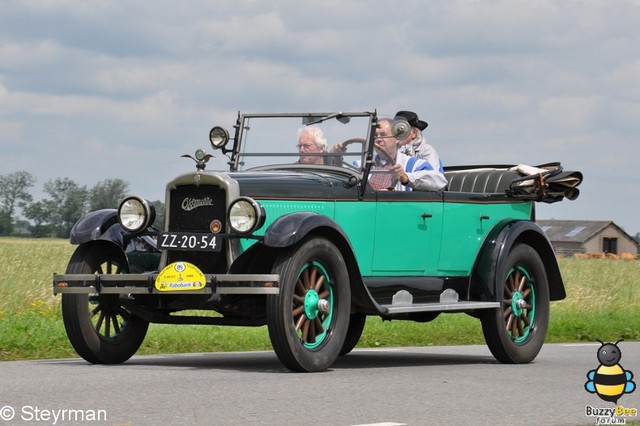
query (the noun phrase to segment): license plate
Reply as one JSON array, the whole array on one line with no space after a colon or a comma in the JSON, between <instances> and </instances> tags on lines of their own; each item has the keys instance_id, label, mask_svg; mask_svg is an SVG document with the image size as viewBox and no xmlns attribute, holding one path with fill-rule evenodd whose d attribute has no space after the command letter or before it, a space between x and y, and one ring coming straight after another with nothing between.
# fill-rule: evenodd
<instances>
[{"instance_id":1,"label":"license plate","mask_svg":"<svg viewBox=\"0 0 640 426\"><path fill-rule=\"evenodd\" d=\"M163 232L158 235L158 244L160 249L192 251L212 251L216 252L221 251L221 237L220 240L216 234L198 233Z\"/></svg>"}]
</instances>

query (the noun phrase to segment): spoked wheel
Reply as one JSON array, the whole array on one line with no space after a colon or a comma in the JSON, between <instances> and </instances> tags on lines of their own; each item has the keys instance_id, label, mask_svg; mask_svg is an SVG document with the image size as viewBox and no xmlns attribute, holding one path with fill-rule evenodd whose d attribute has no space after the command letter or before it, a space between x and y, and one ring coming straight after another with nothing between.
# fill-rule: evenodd
<instances>
[{"instance_id":1,"label":"spoked wheel","mask_svg":"<svg viewBox=\"0 0 640 426\"><path fill-rule=\"evenodd\" d=\"M482 318L482 323L485 339L494 357L502 363L526 363L532 361L538 354L543 344L547 330L549 315L549 292L547 276L543 263L536 251L528 245L517 245L508 255L506 271L499 286L499 292L502 296L502 303L499 309L486 312Z\"/></svg>"},{"instance_id":2,"label":"spoked wheel","mask_svg":"<svg viewBox=\"0 0 640 426\"><path fill-rule=\"evenodd\" d=\"M341 356L347 355L349 353L354 349L358 342L361 336L365 326L366 320L366 315L361 313L355 313L350 316L350 319L348 329L343 346L339 354Z\"/></svg>"},{"instance_id":3,"label":"spoked wheel","mask_svg":"<svg viewBox=\"0 0 640 426\"><path fill-rule=\"evenodd\" d=\"M280 274L280 295L268 296L267 313L269 336L277 356L284 365L294 371L321 371L326 369L336 360L343 345L349 322L350 304L350 290L346 266L339 250L330 242L323 238L311 238L300 243L280 254L274 268L274 273Z\"/></svg>"},{"instance_id":4,"label":"spoked wheel","mask_svg":"<svg viewBox=\"0 0 640 426\"><path fill-rule=\"evenodd\" d=\"M62 309L63 319L68 338L78 354L88 362L99 364L109 364L122 363L135 354L145 337L148 327L148 323L125 309L120 302L120 295L114 294L103 295L93 294L62 294ZM70 261L66 273L71 274L111 274L124 273L128 271L126 259L116 247L100 244L78 246Z\"/></svg>"}]
</instances>

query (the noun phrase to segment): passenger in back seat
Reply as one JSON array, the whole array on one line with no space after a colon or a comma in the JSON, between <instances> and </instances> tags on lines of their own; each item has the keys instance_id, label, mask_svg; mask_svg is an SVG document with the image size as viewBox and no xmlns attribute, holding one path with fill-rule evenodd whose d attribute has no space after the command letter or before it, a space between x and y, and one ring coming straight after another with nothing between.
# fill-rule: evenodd
<instances>
[{"instance_id":1,"label":"passenger in back seat","mask_svg":"<svg viewBox=\"0 0 640 426\"><path fill-rule=\"evenodd\" d=\"M438 170L442 173L444 173L443 167L438 154L432 145L427 143L422 133L427 127L428 123L419 119L417 113L410 111L398 111L393 120L403 119L407 121L412 128L411 132L408 137L400 141L400 152L410 156L414 156L427 161L431 164L434 170Z\"/></svg>"}]
</instances>

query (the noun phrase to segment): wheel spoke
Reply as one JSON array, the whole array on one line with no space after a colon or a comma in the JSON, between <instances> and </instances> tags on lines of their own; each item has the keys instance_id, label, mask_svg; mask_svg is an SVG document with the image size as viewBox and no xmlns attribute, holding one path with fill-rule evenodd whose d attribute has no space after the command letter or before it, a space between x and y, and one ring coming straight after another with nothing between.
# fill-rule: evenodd
<instances>
[{"instance_id":1,"label":"wheel spoke","mask_svg":"<svg viewBox=\"0 0 640 426\"><path fill-rule=\"evenodd\" d=\"M301 330L303 323L307 318L303 313L298 319L295 327L297 331Z\"/></svg>"},{"instance_id":2,"label":"wheel spoke","mask_svg":"<svg viewBox=\"0 0 640 426\"><path fill-rule=\"evenodd\" d=\"M311 322L307 319L304 323L302 330L302 341L307 343L309 342L308 337L310 323ZM307 318L304 316L302 316L302 318Z\"/></svg>"},{"instance_id":3,"label":"wheel spoke","mask_svg":"<svg viewBox=\"0 0 640 426\"><path fill-rule=\"evenodd\" d=\"M318 268L315 266L310 266L309 269L311 269L309 280L309 283L307 287L308 289L313 287L313 285L316 281L317 274Z\"/></svg>"},{"instance_id":4,"label":"wheel spoke","mask_svg":"<svg viewBox=\"0 0 640 426\"><path fill-rule=\"evenodd\" d=\"M120 333L119 318L117 315L113 315L112 319L113 321L113 328L114 332L116 335Z\"/></svg>"},{"instance_id":5,"label":"wheel spoke","mask_svg":"<svg viewBox=\"0 0 640 426\"><path fill-rule=\"evenodd\" d=\"M99 332L102 326L105 316L105 313L101 308L98 319L96 323L95 329Z\"/></svg>"},{"instance_id":6,"label":"wheel spoke","mask_svg":"<svg viewBox=\"0 0 640 426\"><path fill-rule=\"evenodd\" d=\"M315 291L319 292L322 287L323 287L325 280L325 275L321 275L315 282L314 289Z\"/></svg>"},{"instance_id":7,"label":"wheel spoke","mask_svg":"<svg viewBox=\"0 0 640 426\"><path fill-rule=\"evenodd\" d=\"M322 322L319 317L316 317L314 321L316 330L318 334L324 333L324 328L322 324Z\"/></svg>"},{"instance_id":8,"label":"wheel spoke","mask_svg":"<svg viewBox=\"0 0 640 426\"><path fill-rule=\"evenodd\" d=\"M523 315L521 315L518 320L517 323L517 325L519 336L523 336L524 332L523 322L522 319Z\"/></svg>"},{"instance_id":9,"label":"wheel spoke","mask_svg":"<svg viewBox=\"0 0 640 426\"><path fill-rule=\"evenodd\" d=\"M309 330L308 343L315 343L316 339L316 333L315 320L313 321L308 321L309 325Z\"/></svg>"},{"instance_id":10,"label":"wheel spoke","mask_svg":"<svg viewBox=\"0 0 640 426\"><path fill-rule=\"evenodd\" d=\"M504 287L504 292L506 297L509 299L511 298L513 294L512 289L513 285L512 284L512 276L510 276L507 281L507 282Z\"/></svg>"},{"instance_id":11,"label":"wheel spoke","mask_svg":"<svg viewBox=\"0 0 640 426\"><path fill-rule=\"evenodd\" d=\"M301 279L298 279L296 286L296 291L302 295L306 294L306 290L303 283ZM295 298L295 293L294 296Z\"/></svg>"},{"instance_id":12,"label":"wheel spoke","mask_svg":"<svg viewBox=\"0 0 640 426\"><path fill-rule=\"evenodd\" d=\"M96 314L102 310L102 307L99 303L91 312L91 317L93 318Z\"/></svg>"},{"instance_id":13,"label":"wheel spoke","mask_svg":"<svg viewBox=\"0 0 640 426\"><path fill-rule=\"evenodd\" d=\"M503 313L503 317L505 318L513 313L513 310L511 306L509 306Z\"/></svg>"},{"instance_id":14,"label":"wheel spoke","mask_svg":"<svg viewBox=\"0 0 640 426\"><path fill-rule=\"evenodd\" d=\"M302 304L294 309L292 313L294 319L295 318L296 318L304 313L304 307Z\"/></svg>"},{"instance_id":15,"label":"wheel spoke","mask_svg":"<svg viewBox=\"0 0 640 426\"><path fill-rule=\"evenodd\" d=\"M519 284L517 290L521 292L523 291L524 286L526 282L526 277L524 276L522 276L519 282Z\"/></svg>"},{"instance_id":16,"label":"wheel spoke","mask_svg":"<svg viewBox=\"0 0 640 426\"><path fill-rule=\"evenodd\" d=\"M506 329L509 330L511 328L511 324L514 318L514 316L513 314L509 314L509 316L506 322Z\"/></svg>"},{"instance_id":17,"label":"wheel spoke","mask_svg":"<svg viewBox=\"0 0 640 426\"><path fill-rule=\"evenodd\" d=\"M104 336L108 338L111 337L111 330L110 326L111 322L111 317L108 313L106 316L107 317L105 322L104 320L105 330Z\"/></svg>"},{"instance_id":18,"label":"wheel spoke","mask_svg":"<svg viewBox=\"0 0 640 426\"><path fill-rule=\"evenodd\" d=\"M309 268L305 268L302 274L302 278L303 288L305 291L305 292L310 288L309 275Z\"/></svg>"}]
</instances>

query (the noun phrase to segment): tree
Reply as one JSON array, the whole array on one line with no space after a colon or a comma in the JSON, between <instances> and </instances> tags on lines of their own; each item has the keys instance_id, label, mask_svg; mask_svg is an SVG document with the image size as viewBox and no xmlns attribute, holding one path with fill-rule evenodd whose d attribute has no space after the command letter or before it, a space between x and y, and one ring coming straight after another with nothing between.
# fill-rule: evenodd
<instances>
[{"instance_id":1,"label":"tree","mask_svg":"<svg viewBox=\"0 0 640 426\"><path fill-rule=\"evenodd\" d=\"M48 210L43 201L37 201L27 206L24 210L24 216L31 220L35 223L30 229L31 233L33 237L48 237L52 235L52 224L50 224L50 218Z\"/></svg>"},{"instance_id":2,"label":"tree","mask_svg":"<svg viewBox=\"0 0 640 426\"><path fill-rule=\"evenodd\" d=\"M47 181L44 185L44 191L51 197L31 204L25 209L25 216L35 222L34 231L34 236L54 236L62 238L68 238L73 225L86 213L86 203L88 194L85 186L81 186L69 178L58 178Z\"/></svg>"},{"instance_id":3,"label":"tree","mask_svg":"<svg viewBox=\"0 0 640 426\"><path fill-rule=\"evenodd\" d=\"M8 235L12 233L13 229L13 223L12 218L9 214L4 212L0 212L0 235Z\"/></svg>"},{"instance_id":4,"label":"tree","mask_svg":"<svg viewBox=\"0 0 640 426\"><path fill-rule=\"evenodd\" d=\"M44 184L44 191L51 196L51 200L45 200L45 204L52 217L51 223L53 226L55 236L63 238L69 237L72 226L86 213L87 190L85 186L80 186L75 182L68 178L57 178Z\"/></svg>"},{"instance_id":5,"label":"tree","mask_svg":"<svg viewBox=\"0 0 640 426\"><path fill-rule=\"evenodd\" d=\"M114 209L118 208L120 202L125 196L128 191L128 183L121 179L115 178L117 179L107 179L96 184L89 192L89 211L93 211L107 208Z\"/></svg>"},{"instance_id":6,"label":"tree","mask_svg":"<svg viewBox=\"0 0 640 426\"><path fill-rule=\"evenodd\" d=\"M156 212L156 219L153 225L156 229L162 230L164 229L165 215L166 209L165 211L165 206L163 202L159 200L157 200L152 202L155 208Z\"/></svg>"},{"instance_id":7,"label":"tree","mask_svg":"<svg viewBox=\"0 0 640 426\"><path fill-rule=\"evenodd\" d=\"M5 175L0 175L0 235L9 235L13 230L13 217L16 207L24 207L27 203L32 201L32 196L28 191L34 184L37 178L25 171L18 171Z\"/></svg>"}]
</instances>

